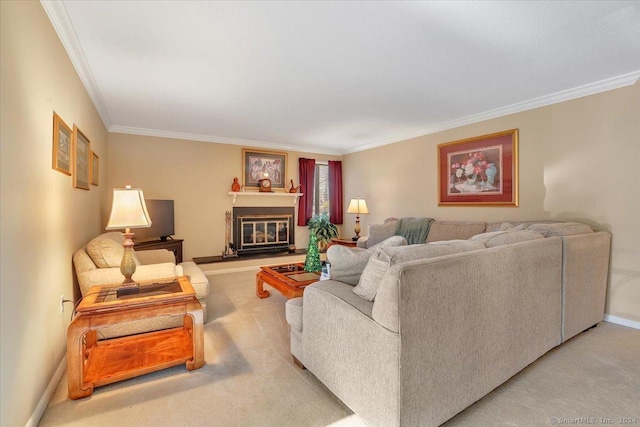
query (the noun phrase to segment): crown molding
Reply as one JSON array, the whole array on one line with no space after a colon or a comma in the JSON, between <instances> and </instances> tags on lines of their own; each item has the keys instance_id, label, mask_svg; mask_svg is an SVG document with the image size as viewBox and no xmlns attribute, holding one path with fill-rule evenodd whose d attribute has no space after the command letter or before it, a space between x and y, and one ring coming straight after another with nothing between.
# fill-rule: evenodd
<instances>
[{"instance_id":1,"label":"crown molding","mask_svg":"<svg viewBox=\"0 0 640 427\"><path fill-rule=\"evenodd\" d=\"M58 0L40 0L41 3L53 26L86 90L106 128L109 129L112 125L109 115L106 108L98 86L92 73L63 2Z\"/></svg>"},{"instance_id":2,"label":"crown molding","mask_svg":"<svg viewBox=\"0 0 640 427\"><path fill-rule=\"evenodd\" d=\"M347 154L366 150L386 145L455 128L487 120L546 106L620 88L635 84L640 78L640 69L632 72L559 92L518 103L438 124L422 129L382 139L354 149L345 150L342 154Z\"/></svg>"},{"instance_id":3,"label":"crown molding","mask_svg":"<svg viewBox=\"0 0 640 427\"><path fill-rule=\"evenodd\" d=\"M196 141L233 145L248 146L269 149L277 149L307 153L334 155L342 155L342 151L329 149L325 147L314 146L308 147L295 146L264 141L250 140L199 134L185 133L133 127L115 125L108 129L109 132L158 137Z\"/></svg>"}]
</instances>

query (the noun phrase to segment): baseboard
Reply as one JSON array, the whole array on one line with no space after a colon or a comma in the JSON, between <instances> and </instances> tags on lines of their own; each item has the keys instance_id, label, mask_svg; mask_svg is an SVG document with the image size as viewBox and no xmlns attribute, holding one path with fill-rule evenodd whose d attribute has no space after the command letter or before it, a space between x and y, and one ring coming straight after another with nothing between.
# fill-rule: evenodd
<instances>
[{"instance_id":1,"label":"baseboard","mask_svg":"<svg viewBox=\"0 0 640 427\"><path fill-rule=\"evenodd\" d=\"M26 424L26 427L37 427L47 407L49 402L59 383L66 369L67 365L66 354L62 359L59 365L49 383L44 393Z\"/></svg>"},{"instance_id":2,"label":"baseboard","mask_svg":"<svg viewBox=\"0 0 640 427\"><path fill-rule=\"evenodd\" d=\"M640 322L619 317L613 316L606 314L604 316L604 321L605 321L623 326L624 326L640 330Z\"/></svg>"}]
</instances>

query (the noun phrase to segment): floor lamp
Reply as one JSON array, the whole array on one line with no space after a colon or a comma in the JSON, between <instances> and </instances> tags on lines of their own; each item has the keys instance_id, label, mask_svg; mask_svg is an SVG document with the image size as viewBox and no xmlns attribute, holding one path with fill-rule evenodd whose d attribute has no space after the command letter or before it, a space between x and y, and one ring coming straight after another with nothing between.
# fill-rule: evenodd
<instances>
[{"instance_id":1,"label":"floor lamp","mask_svg":"<svg viewBox=\"0 0 640 427\"><path fill-rule=\"evenodd\" d=\"M123 246L124 252L120 268L121 272L125 278L117 292L117 296L126 294L137 293L139 289L138 283L133 280L132 276L135 272L136 266L133 254L133 249L134 243L132 239L134 234L129 230L132 228L141 228L150 227L152 223L147 210L142 189L137 188L133 189L128 184L125 188L117 188L113 190L113 199L111 212L106 230L112 230L125 229Z\"/></svg>"},{"instance_id":2,"label":"floor lamp","mask_svg":"<svg viewBox=\"0 0 640 427\"><path fill-rule=\"evenodd\" d=\"M361 229L360 224L360 214L369 214L365 199L358 198L354 199L351 199L346 213L356 214L355 236L351 239L356 242L359 238Z\"/></svg>"}]
</instances>

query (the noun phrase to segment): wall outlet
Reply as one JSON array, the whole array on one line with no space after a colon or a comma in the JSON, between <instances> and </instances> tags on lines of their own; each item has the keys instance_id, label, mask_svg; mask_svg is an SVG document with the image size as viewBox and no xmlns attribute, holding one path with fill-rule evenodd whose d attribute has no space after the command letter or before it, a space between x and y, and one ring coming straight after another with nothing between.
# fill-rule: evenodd
<instances>
[{"instance_id":1,"label":"wall outlet","mask_svg":"<svg viewBox=\"0 0 640 427\"><path fill-rule=\"evenodd\" d=\"M65 300L64 295L61 295L60 298L59 309L61 316L64 312L64 304Z\"/></svg>"}]
</instances>

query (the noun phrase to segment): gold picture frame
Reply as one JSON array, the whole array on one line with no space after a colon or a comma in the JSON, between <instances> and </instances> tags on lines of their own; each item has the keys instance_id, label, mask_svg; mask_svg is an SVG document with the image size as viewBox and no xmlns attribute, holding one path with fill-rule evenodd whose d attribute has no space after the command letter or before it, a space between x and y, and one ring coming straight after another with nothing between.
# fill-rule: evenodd
<instances>
[{"instance_id":1,"label":"gold picture frame","mask_svg":"<svg viewBox=\"0 0 640 427\"><path fill-rule=\"evenodd\" d=\"M518 129L509 130L447 143L438 145L438 182L439 206L502 206L517 207L519 203L518 184Z\"/></svg>"},{"instance_id":2,"label":"gold picture frame","mask_svg":"<svg viewBox=\"0 0 640 427\"><path fill-rule=\"evenodd\" d=\"M74 155L73 170L73 182L74 188L78 188L86 190L90 190L90 178L91 156L90 141L78 127L74 123L73 132L73 151Z\"/></svg>"},{"instance_id":3,"label":"gold picture frame","mask_svg":"<svg viewBox=\"0 0 640 427\"><path fill-rule=\"evenodd\" d=\"M53 114L53 139L52 162L52 168L69 176L72 174L72 131L69 127L54 111Z\"/></svg>"},{"instance_id":4,"label":"gold picture frame","mask_svg":"<svg viewBox=\"0 0 640 427\"><path fill-rule=\"evenodd\" d=\"M91 156L90 179L91 185L98 186L99 184L99 157L95 152L91 151Z\"/></svg>"},{"instance_id":5,"label":"gold picture frame","mask_svg":"<svg viewBox=\"0 0 640 427\"><path fill-rule=\"evenodd\" d=\"M242 172L244 190L259 190L260 181L267 173L272 185L273 190L280 191L286 191L285 185L287 181L287 174L288 156L286 152L260 150L244 148L242 151L243 174Z\"/></svg>"}]
</instances>

